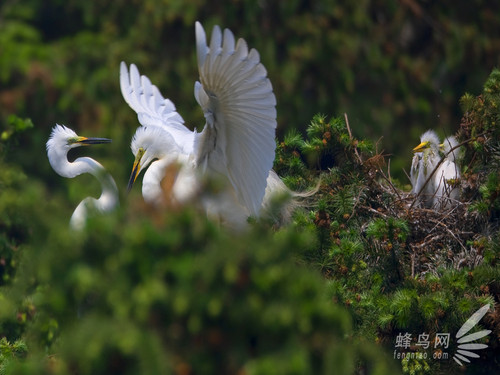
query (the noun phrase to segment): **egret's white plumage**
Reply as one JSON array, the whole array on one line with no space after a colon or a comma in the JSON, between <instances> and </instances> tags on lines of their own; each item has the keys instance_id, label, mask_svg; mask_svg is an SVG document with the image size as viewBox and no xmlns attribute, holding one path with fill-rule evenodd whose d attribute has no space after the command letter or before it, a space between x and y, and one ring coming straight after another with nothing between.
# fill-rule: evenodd
<instances>
[{"instance_id":1,"label":"egret's white plumage","mask_svg":"<svg viewBox=\"0 0 500 375\"><path fill-rule=\"evenodd\" d=\"M111 140L103 138L90 138L78 136L74 131L62 125L56 124L51 133L46 145L49 162L56 173L63 177L69 178L73 178L81 174L90 173L98 179L102 188L101 196L97 199L90 197L85 198L77 207L73 213L70 222L71 227L75 229L83 229L89 208L93 208L101 212L108 212L115 208L118 204L118 190L114 180L106 171L102 165L93 159L88 157L80 157L72 162L68 162L67 155L70 149L80 146L103 143L109 143Z\"/></svg>"},{"instance_id":2,"label":"egret's white plumage","mask_svg":"<svg viewBox=\"0 0 500 375\"><path fill-rule=\"evenodd\" d=\"M444 159L438 168L435 175L435 180L436 192L434 200L434 206L441 208L448 208L458 201L459 195L459 189L453 184L451 180L454 182L460 178L460 172L456 162L460 149L459 147L455 148L459 144L455 137L451 136L446 138L441 146L444 154Z\"/></svg>"},{"instance_id":3,"label":"egret's white plumage","mask_svg":"<svg viewBox=\"0 0 500 375\"><path fill-rule=\"evenodd\" d=\"M412 190L411 193L413 194L417 194L423 184L424 180L423 179L423 174L419 174L419 169L421 168L422 158L423 155L422 152L414 152L414 155L412 159L412 163L410 171L410 181L412 186Z\"/></svg>"},{"instance_id":4,"label":"egret's white plumage","mask_svg":"<svg viewBox=\"0 0 500 375\"><path fill-rule=\"evenodd\" d=\"M223 191L205 200L205 208L210 215L232 223L246 221L248 216L259 216L275 154L276 100L265 69L256 50L249 50L245 41L240 38L236 43L233 34L227 29L222 32L218 26L214 26L209 46L203 27L197 21L195 27L199 82L195 82L194 95L204 113L206 123L202 132L190 131L170 100L163 98L159 91L145 76L141 76L133 63L129 70L122 61L120 73L121 90L126 102L137 112L139 121L145 127L143 133L154 132L153 127L159 127L170 136L160 147L147 140L146 133L134 136L137 150L132 147L136 160L129 185L133 184L138 174L151 160L144 159L139 150L159 160L152 163L149 169L156 167L158 171L174 161L181 162L187 169L181 169L179 173L185 183L174 183L174 187L183 192L187 181L193 182L208 177L222 181L227 186ZM159 185L161 173L151 173L144 177L144 183ZM158 196L157 191L148 195L143 186L143 194L146 200L154 200L153 195ZM149 147L156 150L148 152Z\"/></svg>"},{"instance_id":5,"label":"egret's white plumage","mask_svg":"<svg viewBox=\"0 0 500 375\"><path fill-rule=\"evenodd\" d=\"M132 138L131 147L132 151L136 158L128 188L130 189L135 180L142 170L146 169L143 179L142 192L145 201L153 205L183 204L196 195L198 185L196 181L196 171L194 167L193 157L183 151L173 138L171 134L162 127L155 126L139 127ZM163 190L162 183L166 170L173 165L175 174L172 178L174 179L169 198ZM164 201L167 197L169 201Z\"/></svg>"},{"instance_id":6,"label":"egret's white plumage","mask_svg":"<svg viewBox=\"0 0 500 375\"><path fill-rule=\"evenodd\" d=\"M440 142L436 133L431 130L427 130L420 138L421 143L413 149L414 155L411 168L410 177L412 185L412 193L418 195L424 206L430 208L434 202L434 197L436 190L435 178L429 178L435 169L440 160L439 149ZM429 179L426 185L425 183Z\"/></svg>"},{"instance_id":7,"label":"egret's white plumage","mask_svg":"<svg viewBox=\"0 0 500 375\"><path fill-rule=\"evenodd\" d=\"M212 188L207 195L202 190L201 175L194 166L192 156L182 153L169 133L161 127L139 127L132 140L131 147L133 154L137 155L129 184L129 188L141 171L145 169L142 186L142 193L146 202L159 207L183 205L196 197L202 201L209 216L216 219L222 218L226 223L231 223L231 226L240 227L245 223L249 215L248 211L244 208L231 191L223 190L222 194L215 194ZM277 223L283 223L289 221L294 202L284 206L278 212L274 212L271 206L273 198L282 194L291 198L306 198L315 193L316 189L303 193L291 192L274 171L270 170L266 183L265 193L261 208L267 217L273 214L272 220ZM170 183L165 183L166 178L170 179ZM142 148L145 144L150 145L146 148ZM168 187L168 191L164 190Z\"/></svg>"}]
</instances>

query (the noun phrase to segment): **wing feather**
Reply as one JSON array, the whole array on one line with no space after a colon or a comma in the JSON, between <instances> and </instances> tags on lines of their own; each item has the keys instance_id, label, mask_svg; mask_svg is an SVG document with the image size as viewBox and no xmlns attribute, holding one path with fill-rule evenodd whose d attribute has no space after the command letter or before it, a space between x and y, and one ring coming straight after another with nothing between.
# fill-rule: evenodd
<instances>
[{"instance_id":1,"label":"wing feather","mask_svg":"<svg viewBox=\"0 0 500 375\"><path fill-rule=\"evenodd\" d=\"M242 38L235 43L234 35L227 29L222 33L218 26L214 27L208 47L206 43L207 39L203 28L198 21L195 28L196 34L197 56L200 80L195 86L195 97L204 111L207 122L206 126L215 129L215 146L211 152L219 152L223 157L223 162L229 179L234 188L239 199L252 215L258 215L265 192L267 178L272 167L275 155L276 101L266 70L260 62L260 57L257 51L252 48L249 52L247 44Z\"/></svg>"},{"instance_id":2,"label":"wing feather","mask_svg":"<svg viewBox=\"0 0 500 375\"><path fill-rule=\"evenodd\" d=\"M222 55L225 56L229 56L233 54L234 52L235 42L234 35L228 29L224 29L224 40L222 48L223 48Z\"/></svg>"},{"instance_id":3,"label":"wing feather","mask_svg":"<svg viewBox=\"0 0 500 375\"><path fill-rule=\"evenodd\" d=\"M163 97L157 87L151 83L148 77L141 76L135 64L131 64L129 70L123 61L120 66L120 86L123 97L129 106L137 113L140 124L144 126L159 126L163 128L171 134L178 145L187 152L191 152L193 147L194 133L185 126L183 118L179 115L172 101Z\"/></svg>"}]
</instances>

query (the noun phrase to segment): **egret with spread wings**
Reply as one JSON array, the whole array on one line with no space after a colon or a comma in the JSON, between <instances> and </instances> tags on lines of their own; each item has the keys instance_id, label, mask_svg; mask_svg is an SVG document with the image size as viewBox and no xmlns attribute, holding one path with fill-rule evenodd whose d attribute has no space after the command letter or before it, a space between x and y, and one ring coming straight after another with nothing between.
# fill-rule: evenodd
<instances>
[{"instance_id":1,"label":"egret with spread wings","mask_svg":"<svg viewBox=\"0 0 500 375\"><path fill-rule=\"evenodd\" d=\"M260 56L255 49L248 49L246 42L240 38L236 43L232 32L226 28L223 33L218 26L214 26L209 46L203 27L196 21L195 30L199 78L194 87L194 96L204 112L206 123L201 133L189 130L169 99L165 99L147 77L140 75L135 65L131 64L130 69L122 62L120 72L120 87L125 100L138 115L139 121L143 127L138 129L132 143L132 150L135 156L135 161L129 184L130 189L141 171L151 165L145 174L143 182L143 195L146 200L154 202L160 197L161 189L150 187L160 185L166 166L175 162L180 164L179 174L172 189L175 200L176 191L188 196L200 186L203 179L212 178L223 182L226 188L204 200L204 206L208 213L226 222L238 225L247 220L248 216L259 216L265 194L268 178L273 178L271 170L275 156L276 100L265 68L260 62Z\"/></svg>"}]
</instances>

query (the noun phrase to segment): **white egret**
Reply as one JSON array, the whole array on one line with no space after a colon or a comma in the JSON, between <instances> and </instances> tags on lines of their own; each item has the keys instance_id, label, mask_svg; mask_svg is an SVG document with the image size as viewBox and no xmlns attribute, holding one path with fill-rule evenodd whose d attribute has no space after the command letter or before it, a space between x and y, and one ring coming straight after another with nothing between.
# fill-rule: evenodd
<instances>
[{"instance_id":1,"label":"white egret","mask_svg":"<svg viewBox=\"0 0 500 375\"><path fill-rule=\"evenodd\" d=\"M223 194L219 197L214 196L211 189L208 196L202 190L201 177L194 166L192 157L182 152L170 134L161 127L151 126L138 128L132 140L131 147L133 154L137 155L134 164L128 189L132 188L133 183L142 170L146 169L143 179L142 192L145 201L153 205L161 207L182 205L194 198L200 198L209 214L218 218L217 214L227 221L231 218L231 226L241 227L248 217L248 213L233 195ZM317 189L303 193L298 193L290 191L274 171L270 170L266 183L265 193L261 208L263 213L268 217L272 215L275 222L283 223L289 220L291 211L295 204L290 202L282 207L278 213L273 212L272 200L279 195L289 196L291 198L305 198L315 193ZM145 149L142 145L148 145Z\"/></svg>"},{"instance_id":2,"label":"white egret","mask_svg":"<svg viewBox=\"0 0 500 375\"><path fill-rule=\"evenodd\" d=\"M50 164L56 173L63 177L69 178L73 178L81 174L90 173L98 179L102 188L101 196L97 199L92 197L88 197L81 201L73 213L70 222L70 226L75 229L79 230L84 227L89 209L95 209L100 212L108 212L115 208L118 204L118 190L114 180L106 171L102 165L93 159L88 157L80 157L72 162L68 162L67 155L70 149L81 146L111 142L111 139L101 138L90 138L79 136L72 130L65 126L56 124L51 133L46 145L48 157Z\"/></svg>"},{"instance_id":3,"label":"white egret","mask_svg":"<svg viewBox=\"0 0 500 375\"><path fill-rule=\"evenodd\" d=\"M452 206L454 202L457 202L459 195L459 190L455 183L460 177L460 172L456 162L460 149L454 147L458 146L458 142L455 137L451 136L446 138L440 147L444 154L444 159L438 168L435 175L435 180L436 192L434 200L434 206L442 208L448 208Z\"/></svg>"},{"instance_id":4,"label":"white egret","mask_svg":"<svg viewBox=\"0 0 500 375\"><path fill-rule=\"evenodd\" d=\"M204 206L209 216L215 216L232 226L241 226L249 216L259 216L275 155L276 102L272 87L258 53L254 48L249 51L245 40L239 39L236 44L232 32L227 29L222 33L218 25L213 28L210 45L207 45L205 30L197 21L195 26L197 58L200 82L195 83L194 94L205 115L206 123L202 132L191 131L184 126L182 117L177 113L172 102L164 98L147 77L139 75L137 68L132 64L129 71L122 61L120 72L120 87L125 100L138 115L139 121L146 129L137 131L131 146L136 159L129 183L130 188L143 168L156 159L148 169L154 169L144 176L143 195L146 200L154 201L159 189L150 189L152 185L159 186L163 174L159 172L174 161L182 164L173 192L176 199L176 191L185 193L186 198L199 189L202 179L214 179L222 182L225 188L204 198ZM170 136L160 137L153 127L159 127ZM161 137L163 145L157 142Z\"/></svg>"},{"instance_id":5,"label":"white egret","mask_svg":"<svg viewBox=\"0 0 500 375\"><path fill-rule=\"evenodd\" d=\"M414 155L411 168L410 177L412 185L412 193L418 195L424 206L428 208L432 207L436 190L435 179L430 177L440 160L439 149L440 142L436 133L431 130L427 130L420 138L421 143L413 149Z\"/></svg>"},{"instance_id":6,"label":"white egret","mask_svg":"<svg viewBox=\"0 0 500 375\"><path fill-rule=\"evenodd\" d=\"M146 169L143 180L142 193L145 201L152 205L163 206L171 204L183 204L196 195L197 189L196 173L194 167L192 158L179 147L170 133L166 131L163 127L151 126L138 128L132 140L131 145L132 152L136 157L127 190L131 189L135 180L142 170ZM174 175L172 177L173 182L169 192L163 192L163 181L170 166Z\"/></svg>"}]
</instances>

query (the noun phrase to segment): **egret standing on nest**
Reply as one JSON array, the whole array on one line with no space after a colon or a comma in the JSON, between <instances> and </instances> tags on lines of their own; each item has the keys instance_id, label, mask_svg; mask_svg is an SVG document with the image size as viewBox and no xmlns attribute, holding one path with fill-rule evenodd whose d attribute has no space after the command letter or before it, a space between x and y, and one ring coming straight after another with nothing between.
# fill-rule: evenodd
<instances>
[{"instance_id":1,"label":"egret standing on nest","mask_svg":"<svg viewBox=\"0 0 500 375\"><path fill-rule=\"evenodd\" d=\"M429 208L433 206L436 189L435 178L430 177L440 160L439 149L440 142L436 133L431 130L427 130L420 138L421 143L413 149L414 154L410 175L412 186L412 193L417 195L425 207Z\"/></svg>"},{"instance_id":2,"label":"egret standing on nest","mask_svg":"<svg viewBox=\"0 0 500 375\"><path fill-rule=\"evenodd\" d=\"M454 148L459 144L455 137L451 136L446 138L440 147L444 154L444 160L438 168L435 175L435 179L436 193L434 201L434 206L442 208L448 208L452 206L454 202L457 202L459 197L459 189L455 186L456 180L460 179L460 172L457 164L456 163L460 148Z\"/></svg>"},{"instance_id":3,"label":"egret standing on nest","mask_svg":"<svg viewBox=\"0 0 500 375\"><path fill-rule=\"evenodd\" d=\"M217 25L213 28L210 45L207 45L205 30L197 21L195 27L197 58L200 81L195 83L194 94L204 113L206 123L202 132L191 131L184 126L182 117L177 113L171 101L163 98L158 89L145 76L141 76L133 63L128 71L125 63L121 63L120 78L121 90L125 100L138 115L139 121L144 129L139 128L132 143L135 160L129 183L130 189L139 173L151 163L150 170L157 162L158 168L144 177L143 193L146 200L157 194L159 189L145 190L144 184L160 186L162 173L156 173L175 161L181 164L179 173L184 177L175 181L173 191L183 192L197 190L205 179L220 180L225 187L219 191L211 193L202 200L208 216L216 217L231 226L243 226L249 216L259 217L266 189L268 177L273 174L271 170L275 156L276 102L272 87L258 53L254 48L249 51L245 40L239 39L236 43L232 32L226 28L223 33ZM164 138L163 145L157 143L158 138ZM162 137L155 127L161 127Z\"/></svg>"},{"instance_id":4,"label":"egret standing on nest","mask_svg":"<svg viewBox=\"0 0 500 375\"><path fill-rule=\"evenodd\" d=\"M68 162L67 155L70 149L81 146L106 143L112 142L110 139L102 138L90 138L79 136L72 130L64 126L57 124L53 129L46 145L48 157L50 164L56 173L63 177L69 178L73 178L81 174L89 173L96 177L101 184L102 189L102 193L99 199L88 197L81 201L73 213L70 222L70 226L74 229L80 230L84 227L87 216L88 209L95 209L100 212L108 212L115 208L118 204L118 190L114 180L106 171L102 165L93 159L88 157L80 157L72 162Z\"/></svg>"}]
</instances>

